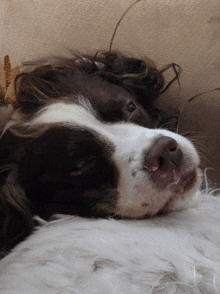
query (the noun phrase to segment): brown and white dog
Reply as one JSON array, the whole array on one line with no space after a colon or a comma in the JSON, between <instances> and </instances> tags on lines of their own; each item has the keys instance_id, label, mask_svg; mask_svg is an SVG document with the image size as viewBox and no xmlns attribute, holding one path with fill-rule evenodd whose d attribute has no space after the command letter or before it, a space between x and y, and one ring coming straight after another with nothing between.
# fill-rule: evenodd
<instances>
[{"instance_id":1,"label":"brown and white dog","mask_svg":"<svg viewBox=\"0 0 220 294\"><path fill-rule=\"evenodd\" d=\"M154 103L163 88L163 73L141 60L126 57L118 53L103 53L92 56L79 56L69 59L61 58L40 62L19 75L16 80L16 101L15 109L1 136L0 145L1 184L0 191L0 236L2 250L8 250L30 233L33 228L33 215L38 214L44 217L48 217L55 213L67 213L81 216L98 217L134 218L139 219L148 218L163 212L168 212L183 208L187 201L200 186L201 180L198 155L193 145L186 139L179 135L163 129L156 128L161 121L160 114Z\"/></svg>"}]
</instances>

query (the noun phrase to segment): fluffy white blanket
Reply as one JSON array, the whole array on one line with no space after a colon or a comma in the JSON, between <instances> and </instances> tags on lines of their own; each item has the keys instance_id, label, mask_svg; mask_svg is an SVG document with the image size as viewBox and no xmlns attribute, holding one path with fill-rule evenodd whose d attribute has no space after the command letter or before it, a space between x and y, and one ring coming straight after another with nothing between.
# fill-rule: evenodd
<instances>
[{"instance_id":1,"label":"fluffy white blanket","mask_svg":"<svg viewBox=\"0 0 220 294\"><path fill-rule=\"evenodd\" d=\"M17 246L12 253L5 257L0 263L0 294L10 294L71 294L93 294L122 293L131 294L147 293L168 294L181 293L209 294L220 293L220 198L198 193L185 210L164 215L145 220L121 220L85 219L77 217L63 216L60 219L43 224L35 233L22 243Z\"/></svg>"}]
</instances>

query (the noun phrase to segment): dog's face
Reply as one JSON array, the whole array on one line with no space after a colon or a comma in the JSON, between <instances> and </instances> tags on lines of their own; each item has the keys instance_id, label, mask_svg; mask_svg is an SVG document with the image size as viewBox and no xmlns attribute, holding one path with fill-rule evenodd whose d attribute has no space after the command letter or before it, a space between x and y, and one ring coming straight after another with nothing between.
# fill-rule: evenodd
<instances>
[{"instance_id":1,"label":"dog's face","mask_svg":"<svg viewBox=\"0 0 220 294\"><path fill-rule=\"evenodd\" d=\"M199 158L192 144L181 136L162 129L152 129L158 121L158 113L153 103L159 94L163 84L163 77L155 68L148 68L146 64L139 60L125 58L120 55L108 54L103 58L84 58L65 61L59 61L57 65L45 65L22 75L18 78L17 101L15 111L7 125L1 139L1 153L0 158L2 163L1 174L1 216L0 221L3 228L2 237L12 239L10 247L19 239L13 239L14 234L22 237L32 230L32 213L44 213L48 216L52 213L71 213L86 216L107 216L137 218L150 217L164 211L168 212L180 208L183 202L193 194L200 184L199 165ZM12 227L16 228L15 233Z\"/></svg>"},{"instance_id":2,"label":"dog's face","mask_svg":"<svg viewBox=\"0 0 220 294\"><path fill-rule=\"evenodd\" d=\"M13 129L15 133L20 132L21 137L16 146L15 161L18 182L31 202L40 205L54 203L61 207L66 204L75 207L74 213L93 216L108 215L137 218L150 217L164 210L168 211L175 210L181 201L191 195L197 189L200 182L198 172L199 158L192 144L182 137L169 131L144 128L130 123L117 123L113 124L105 123L97 119L95 110L82 98L81 103L77 104L58 102L45 107L38 113L28 123L24 124L22 130Z\"/></svg>"}]
</instances>

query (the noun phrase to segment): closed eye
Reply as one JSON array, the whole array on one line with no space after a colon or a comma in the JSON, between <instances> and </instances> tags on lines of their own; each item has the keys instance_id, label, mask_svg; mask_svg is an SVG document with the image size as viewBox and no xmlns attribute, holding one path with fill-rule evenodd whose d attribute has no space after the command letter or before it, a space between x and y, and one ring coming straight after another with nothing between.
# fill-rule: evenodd
<instances>
[{"instance_id":1,"label":"closed eye","mask_svg":"<svg viewBox=\"0 0 220 294\"><path fill-rule=\"evenodd\" d=\"M91 156L85 159L80 160L76 165L76 166L72 172L71 171L70 176L78 176L84 173L85 172L89 171L95 164L96 162L96 158L95 156Z\"/></svg>"}]
</instances>

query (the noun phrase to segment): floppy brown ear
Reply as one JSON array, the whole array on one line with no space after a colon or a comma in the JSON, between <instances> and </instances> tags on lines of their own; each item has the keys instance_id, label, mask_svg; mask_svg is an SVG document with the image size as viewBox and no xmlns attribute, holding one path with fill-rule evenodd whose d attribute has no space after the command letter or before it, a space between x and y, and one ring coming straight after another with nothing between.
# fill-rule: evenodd
<instances>
[{"instance_id":1,"label":"floppy brown ear","mask_svg":"<svg viewBox=\"0 0 220 294\"><path fill-rule=\"evenodd\" d=\"M139 59L127 57L119 52L105 52L100 55L101 56L97 55L97 61L102 62L106 65L103 68L99 73L102 77L106 79L114 82L124 87L127 91L135 93L135 95L139 97L140 102L144 107L148 108L156 99L159 95L163 87L164 79L162 74L155 66L152 62L148 62Z\"/></svg>"},{"instance_id":2,"label":"floppy brown ear","mask_svg":"<svg viewBox=\"0 0 220 294\"><path fill-rule=\"evenodd\" d=\"M0 256L5 254L32 232L33 228L33 217L29 205L29 201L26 197L25 193L19 184L17 168L17 162L22 154L21 140L23 139L15 134L8 128L0 137Z\"/></svg>"},{"instance_id":3,"label":"floppy brown ear","mask_svg":"<svg viewBox=\"0 0 220 294\"><path fill-rule=\"evenodd\" d=\"M4 181L3 175L1 173L1 181L5 182L1 184L0 191L0 257L5 255L9 251L18 243L31 233L33 229L33 220L31 212L29 208L28 201L25 196L24 191L20 188L16 182L16 171L11 171Z\"/></svg>"}]
</instances>

